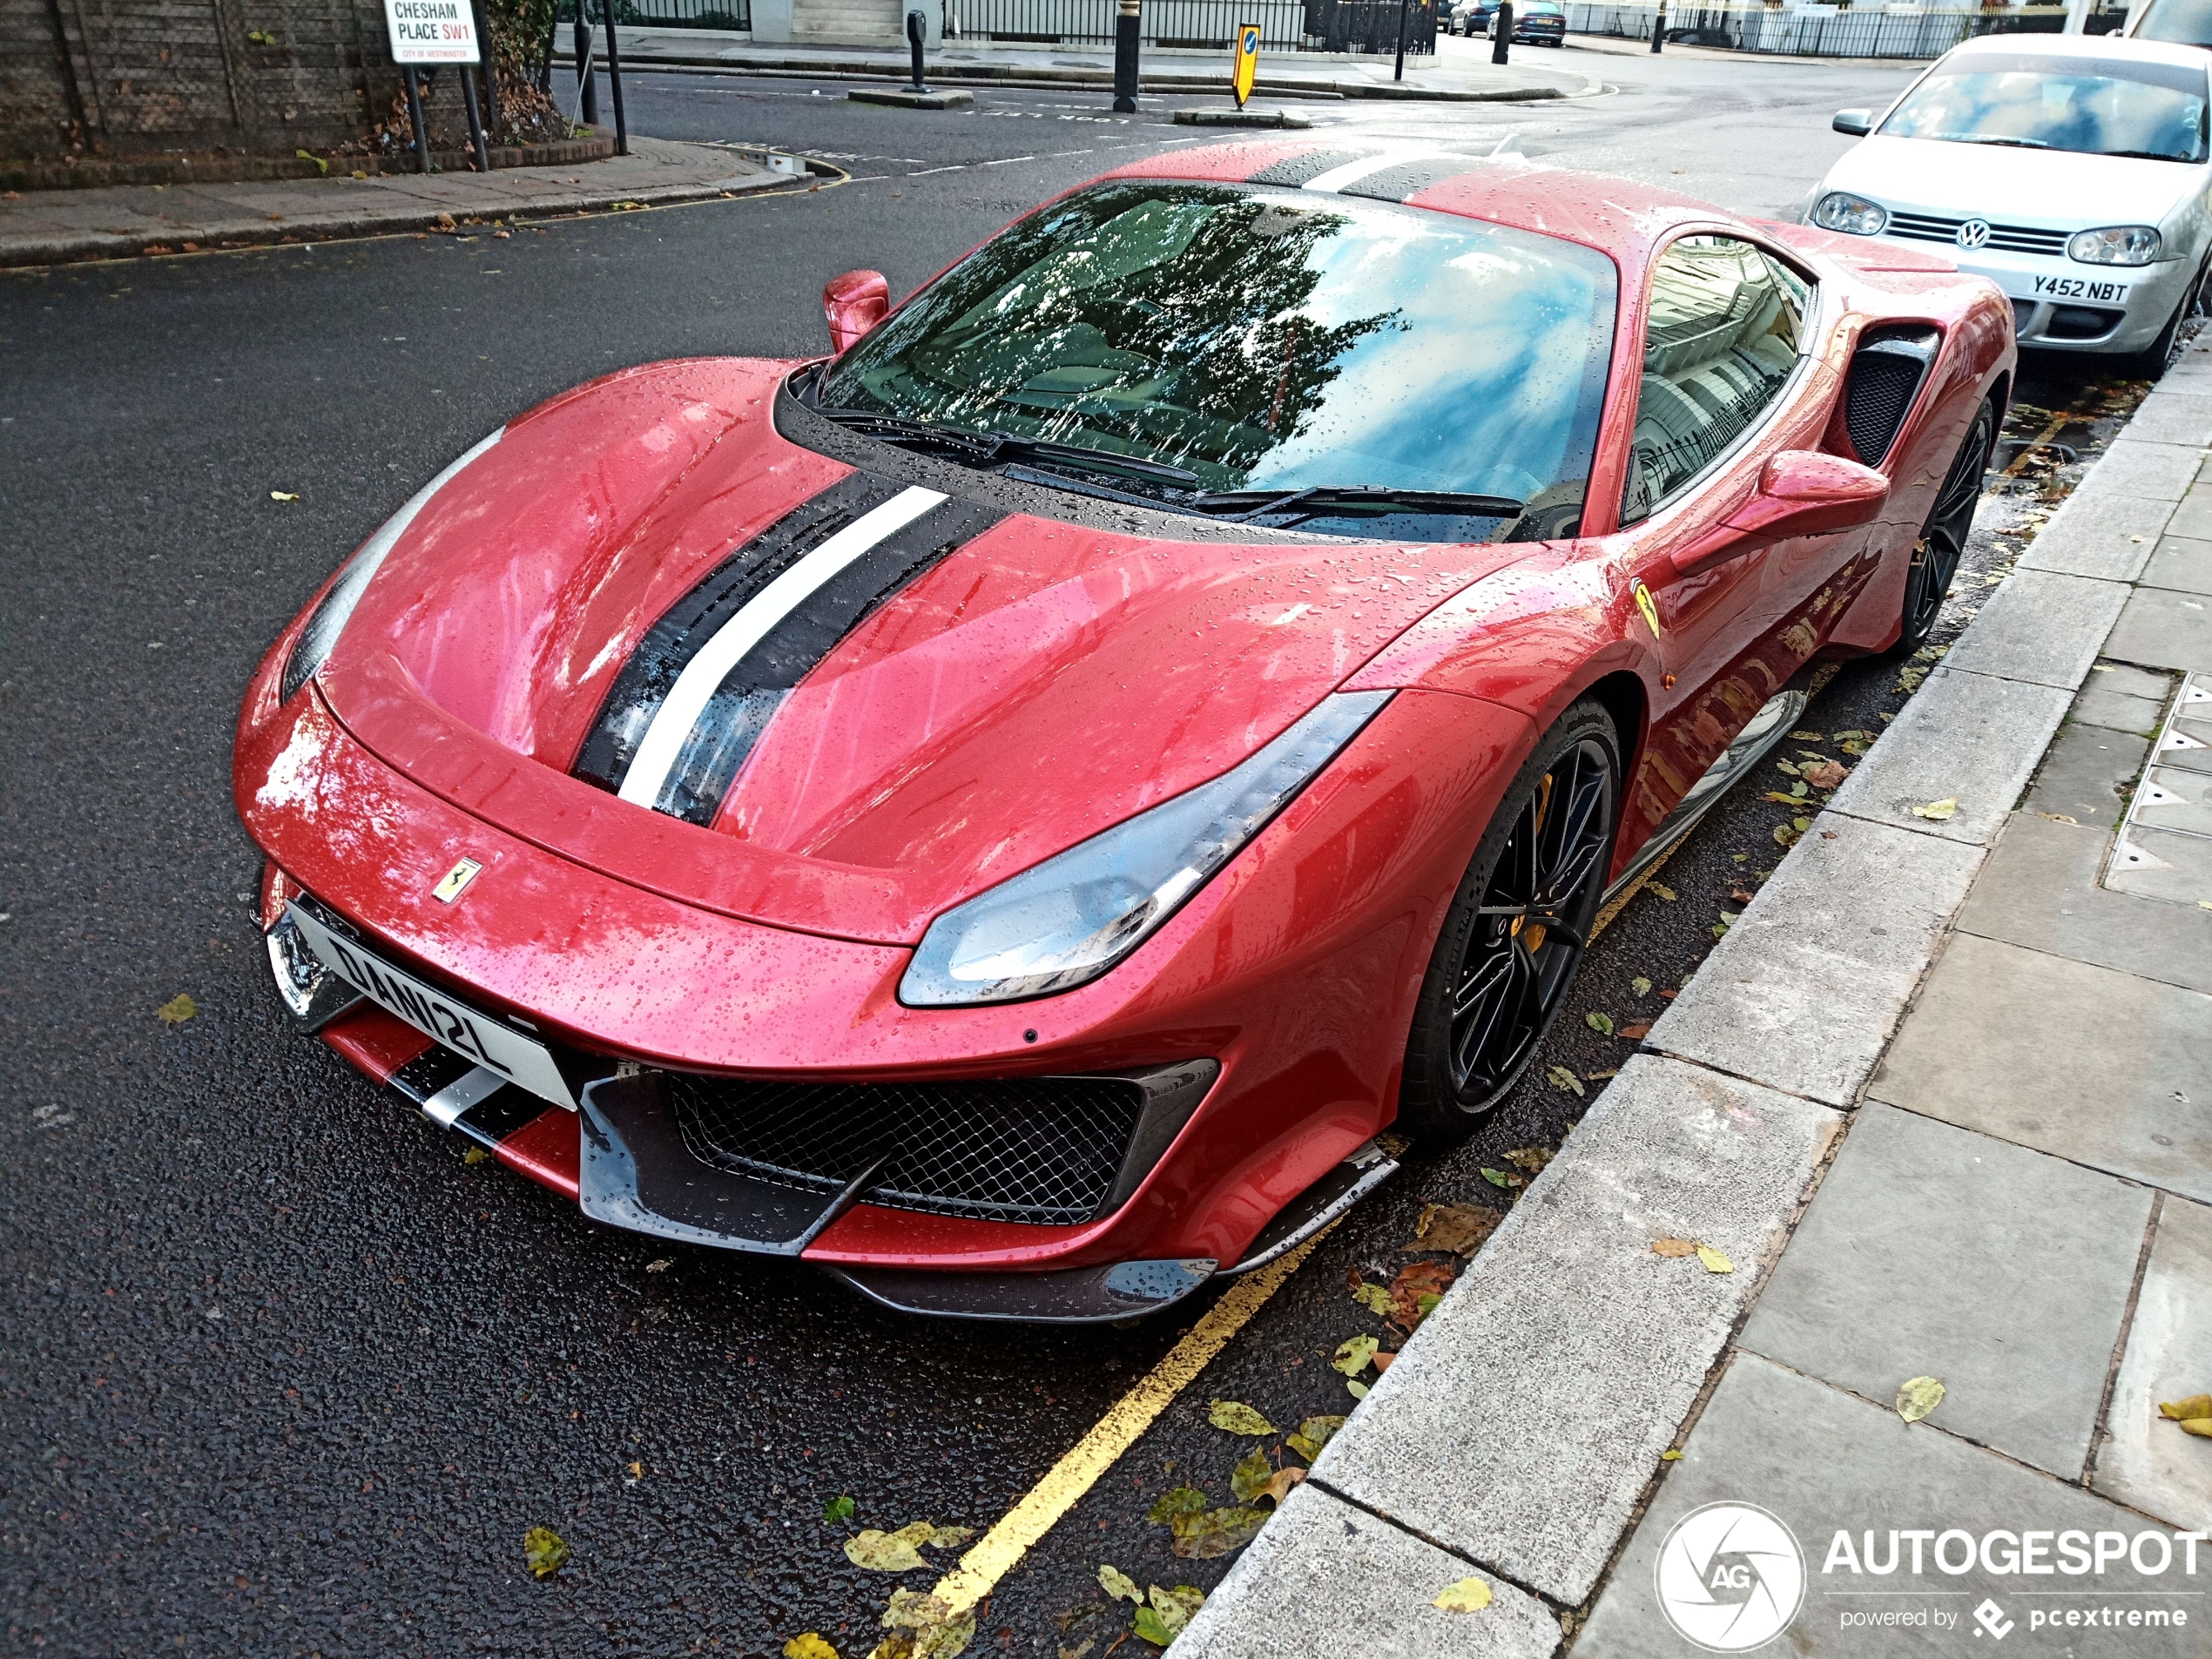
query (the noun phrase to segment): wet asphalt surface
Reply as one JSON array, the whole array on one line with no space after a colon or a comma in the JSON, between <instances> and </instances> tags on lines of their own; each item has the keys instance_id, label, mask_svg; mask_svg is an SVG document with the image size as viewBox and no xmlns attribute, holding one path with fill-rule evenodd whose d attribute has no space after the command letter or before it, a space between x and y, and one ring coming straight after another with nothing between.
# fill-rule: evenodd
<instances>
[{"instance_id":1,"label":"wet asphalt surface","mask_svg":"<svg viewBox=\"0 0 2212 1659\"><path fill-rule=\"evenodd\" d=\"M0 275L0 707L10 740L0 751L0 1623L6 1651L83 1654L772 1652L802 1630L864 1654L893 1588L927 1588L936 1568L891 1578L851 1567L840 1546L858 1527L989 1526L1172 1345L1204 1304L1129 1330L1062 1332L919 1324L876 1312L806 1269L677 1251L584 1223L571 1205L484 1163L280 1025L249 909L259 860L231 816L227 751L238 693L262 647L333 564L421 480L512 412L603 368L689 352L814 353L820 281L859 264L912 287L1015 212L1105 167L1180 138L1165 101L1123 123L1082 95L991 93L962 125L846 105L831 85L660 78L631 84L637 131L782 145L834 158L854 182L766 199L561 222L499 237L415 238ZM1507 1205L1515 1150L1554 1148L1635 1045L1581 1018L1652 1019L1780 854L1770 765L1722 805L1594 948L1565 1017L1527 1082L1466 1147L1424 1155L1339 1230L984 1605L972 1650L1103 1656L1128 1626L1096 1587L1101 1561L1149 1583L1213 1585L1234 1558L1178 1561L1144 1509L1185 1480L1223 1504L1243 1442L1205 1424L1209 1399L1248 1400L1279 1426L1352 1404L1328 1356L1355 1333L1399 1339L1346 1293L1349 1270L1387 1278L1426 1201ZM1514 129L1531 151L1676 182L1750 212L1784 212L1844 145L1824 131L1827 107L1899 82L1899 72L1667 62L1635 88L1568 105L1460 113L1324 106L1327 120L1483 142ZM2064 364L2028 364L2011 434L2094 450L2136 391ZM1944 625L1947 638L2017 549L1999 535L2079 469L2031 451L1986 504ZM1850 761L1831 734L1878 729L1907 695L1894 663L1844 666L1806 713L1803 748ZM556 1529L574 1560L548 1583L523 1571L523 1532ZM199 1012L171 1030L154 1011L183 992ZM850 1524L821 1520L840 1494L855 1500Z\"/></svg>"}]
</instances>

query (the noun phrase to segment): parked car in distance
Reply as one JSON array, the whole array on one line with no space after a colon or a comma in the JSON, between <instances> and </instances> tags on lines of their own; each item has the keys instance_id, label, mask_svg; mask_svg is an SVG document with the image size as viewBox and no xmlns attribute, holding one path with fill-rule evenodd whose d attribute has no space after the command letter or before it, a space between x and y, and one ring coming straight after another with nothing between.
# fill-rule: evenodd
<instances>
[{"instance_id":1,"label":"parked car in distance","mask_svg":"<svg viewBox=\"0 0 2212 1659\"><path fill-rule=\"evenodd\" d=\"M1471 38L1487 33L1494 7L1487 0L1464 0L1449 13L1448 31Z\"/></svg>"},{"instance_id":2,"label":"parked car in distance","mask_svg":"<svg viewBox=\"0 0 2212 1659\"><path fill-rule=\"evenodd\" d=\"M1527 4L1515 4L1511 39L1514 43L1538 44L1561 48L1567 27L1563 9L1555 0L1527 0ZM1494 10L1483 28L1486 37L1495 39L1498 24Z\"/></svg>"},{"instance_id":3,"label":"parked car in distance","mask_svg":"<svg viewBox=\"0 0 2212 1659\"><path fill-rule=\"evenodd\" d=\"M1834 129L1863 137L1807 198L1805 219L1822 229L1922 246L1940 242L1962 269L1989 277L2012 299L2021 346L2134 357L2133 370L2155 377L2174 360L2202 309L2211 220L2212 145L2208 144L2208 53L2198 48L2136 38L2009 36L1970 40L1938 60L1878 118L1865 109L1838 111Z\"/></svg>"}]
</instances>

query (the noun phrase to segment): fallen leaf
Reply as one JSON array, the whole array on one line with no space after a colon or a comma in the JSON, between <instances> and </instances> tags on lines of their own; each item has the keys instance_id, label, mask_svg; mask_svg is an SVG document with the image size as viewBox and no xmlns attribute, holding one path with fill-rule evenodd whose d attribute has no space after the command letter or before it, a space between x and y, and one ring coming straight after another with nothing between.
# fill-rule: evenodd
<instances>
[{"instance_id":1,"label":"fallen leaf","mask_svg":"<svg viewBox=\"0 0 2212 1659\"><path fill-rule=\"evenodd\" d=\"M568 1545L554 1532L543 1527L532 1527L523 1536L526 1566L534 1577L542 1580L556 1575L570 1560L571 1552Z\"/></svg>"},{"instance_id":2,"label":"fallen leaf","mask_svg":"<svg viewBox=\"0 0 2212 1659\"><path fill-rule=\"evenodd\" d=\"M1794 845L1801 837L1801 833L1790 825L1776 826L1772 833L1772 839L1779 845L1785 847Z\"/></svg>"},{"instance_id":3,"label":"fallen leaf","mask_svg":"<svg viewBox=\"0 0 2212 1659\"><path fill-rule=\"evenodd\" d=\"M1332 1366L1348 1377L1355 1377L1367 1366L1380 1346L1379 1340L1371 1336L1361 1335L1352 1338L1339 1345L1330 1362Z\"/></svg>"},{"instance_id":4,"label":"fallen leaf","mask_svg":"<svg viewBox=\"0 0 2212 1659\"><path fill-rule=\"evenodd\" d=\"M839 1659L836 1649L816 1632L807 1632L784 1643L781 1650L786 1659Z\"/></svg>"},{"instance_id":5,"label":"fallen leaf","mask_svg":"<svg viewBox=\"0 0 2212 1659\"><path fill-rule=\"evenodd\" d=\"M1846 752L1854 756L1863 756L1868 750L1871 745L1868 740L1861 738L1851 738L1844 741L1840 745Z\"/></svg>"},{"instance_id":6,"label":"fallen leaf","mask_svg":"<svg viewBox=\"0 0 2212 1659\"><path fill-rule=\"evenodd\" d=\"M1480 1610L1490 1605L1493 1599L1491 1587L1480 1577L1470 1576L1460 1580L1446 1588L1434 1600L1433 1605L1447 1612L1467 1613Z\"/></svg>"},{"instance_id":7,"label":"fallen leaf","mask_svg":"<svg viewBox=\"0 0 2212 1659\"><path fill-rule=\"evenodd\" d=\"M1387 1318L1392 1311L1388 1290L1383 1286L1363 1281L1353 1291L1353 1298L1379 1317Z\"/></svg>"},{"instance_id":8,"label":"fallen leaf","mask_svg":"<svg viewBox=\"0 0 2212 1659\"><path fill-rule=\"evenodd\" d=\"M470 1144L464 1152L464 1164L473 1165L489 1161L491 1154L482 1146Z\"/></svg>"},{"instance_id":9,"label":"fallen leaf","mask_svg":"<svg viewBox=\"0 0 2212 1659\"><path fill-rule=\"evenodd\" d=\"M1426 1204L1416 1226L1414 1241L1400 1249L1407 1251L1433 1251L1462 1256L1473 1255L1504 1218L1499 1212L1468 1204ZM1377 1312L1387 1313L1387 1305Z\"/></svg>"},{"instance_id":10,"label":"fallen leaf","mask_svg":"<svg viewBox=\"0 0 2212 1659\"><path fill-rule=\"evenodd\" d=\"M1696 1254L1700 1247L1693 1241L1670 1237L1656 1240L1651 1246L1652 1252L1663 1258L1682 1258Z\"/></svg>"},{"instance_id":11,"label":"fallen leaf","mask_svg":"<svg viewBox=\"0 0 2212 1659\"><path fill-rule=\"evenodd\" d=\"M156 1010L157 1015L166 1026L173 1028L195 1017L198 1012L196 1001L189 994L180 993Z\"/></svg>"},{"instance_id":12,"label":"fallen leaf","mask_svg":"<svg viewBox=\"0 0 2212 1659\"><path fill-rule=\"evenodd\" d=\"M674 1258L658 1258L645 1264L644 1271L656 1274L666 1271L675 1264Z\"/></svg>"},{"instance_id":13,"label":"fallen leaf","mask_svg":"<svg viewBox=\"0 0 2212 1659\"><path fill-rule=\"evenodd\" d=\"M935 1527L926 1521L912 1523L891 1534L868 1528L845 1541L844 1551L851 1563L867 1570L894 1573L914 1570L927 1564L919 1553L919 1547L935 1542Z\"/></svg>"},{"instance_id":14,"label":"fallen leaf","mask_svg":"<svg viewBox=\"0 0 2212 1659\"><path fill-rule=\"evenodd\" d=\"M1672 888L1656 882L1646 882L1646 889L1665 902L1675 902L1678 895Z\"/></svg>"},{"instance_id":15,"label":"fallen leaf","mask_svg":"<svg viewBox=\"0 0 2212 1659\"><path fill-rule=\"evenodd\" d=\"M1264 1492L1274 1473L1264 1448L1256 1446L1249 1456L1236 1466L1231 1478L1232 1494L1241 1501L1250 1503Z\"/></svg>"},{"instance_id":16,"label":"fallen leaf","mask_svg":"<svg viewBox=\"0 0 2212 1659\"><path fill-rule=\"evenodd\" d=\"M1286 1445L1310 1462L1318 1456L1320 1451L1348 1420L1343 1415L1312 1415L1304 1420L1297 1431L1286 1437Z\"/></svg>"},{"instance_id":17,"label":"fallen leaf","mask_svg":"<svg viewBox=\"0 0 2212 1659\"><path fill-rule=\"evenodd\" d=\"M2180 1421L2212 1417L2212 1394L2200 1394L2169 1403L2161 1403L2159 1409L2167 1419Z\"/></svg>"},{"instance_id":18,"label":"fallen leaf","mask_svg":"<svg viewBox=\"0 0 2212 1659\"><path fill-rule=\"evenodd\" d=\"M1936 1378L1923 1376L1908 1379L1897 1392L1895 1408L1898 1415L1908 1423L1918 1421L1926 1417L1940 1404L1946 1393L1945 1385Z\"/></svg>"},{"instance_id":19,"label":"fallen leaf","mask_svg":"<svg viewBox=\"0 0 2212 1659\"><path fill-rule=\"evenodd\" d=\"M1829 760L1806 769L1803 774L1804 779L1816 789L1832 790L1839 786L1848 776L1846 770L1839 763Z\"/></svg>"},{"instance_id":20,"label":"fallen leaf","mask_svg":"<svg viewBox=\"0 0 2212 1659\"><path fill-rule=\"evenodd\" d=\"M1141 1606L1143 1602L1143 1594L1130 1578L1109 1563L1101 1563L1096 1576L1102 1588L1114 1599L1129 1601Z\"/></svg>"},{"instance_id":21,"label":"fallen leaf","mask_svg":"<svg viewBox=\"0 0 2212 1659\"><path fill-rule=\"evenodd\" d=\"M1954 817L1958 806L1957 798L1947 798L1909 809L1912 814L1932 821L1944 821Z\"/></svg>"},{"instance_id":22,"label":"fallen leaf","mask_svg":"<svg viewBox=\"0 0 2212 1659\"><path fill-rule=\"evenodd\" d=\"M1790 734L1791 740L1805 742L1823 742L1827 739L1822 733L1807 730L1794 731Z\"/></svg>"},{"instance_id":23,"label":"fallen leaf","mask_svg":"<svg viewBox=\"0 0 2212 1659\"><path fill-rule=\"evenodd\" d=\"M1141 1606L1134 1616L1131 1629L1141 1640L1164 1649L1175 1637L1150 1606Z\"/></svg>"},{"instance_id":24,"label":"fallen leaf","mask_svg":"<svg viewBox=\"0 0 2212 1659\"><path fill-rule=\"evenodd\" d=\"M1651 989L1653 982L1648 977L1637 976L1631 980L1631 988L1633 995L1641 998L1648 995Z\"/></svg>"},{"instance_id":25,"label":"fallen leaf","mask_svg":"<svg viewBox=\"0 0 2212 1659\"><path fill-rule=\"evenodd\" d=\"M1501 1189L1512 1186L1514 1179L1503 1171L1485 1166L1480 1171L1483 1178L1494 1186Z\"/></svg>"},{"instance_id":26,"label":"fallen leaf","mask_svg":"<svg viewBox=\"0 0 2212 1659\"><path fill-rule=\"evenodd\" d=\"M1776 762L1777 769L1793 778L1798 776L1800 769L1791 762L1784 760Z\"/></svg>"},{"instance_id":27,"label":"fallen leaf","mask_svg":"<svg viewBox=\"0 0 2212 1659\"><path fill-rule=\"evenodd\" d=\"M1503 1155L1506 1161L1531 1175L1539 1174L1548 1163L1554 1156L1552 1149L1538 1146L1533 1146L1509 1150Z\"/></svg>"},{"instance_id":28,"label":"fallen leaf","mask_svg":"<svg viewBox=\"0 0 2212 1659\"><path fill-rule=\"evenodd\" d=\"M1604 1035L1612 1035L1615 1028L1614 1022L1608 1015L1597 1011L1585 1013L1584 1021L1589 1028Z\"/></svg>"},{"instance_id":29,"label":"fallen leaf","mask_svg":"<svg viewBox=\"0 0 2212 1659\"><path fill-rule=\"evenodd\" d=\"M1147 1512L1147 1520L1154 1524L1171 1525L1180 1517L1204 1511L1209 1506L1209 1501L1202 1490L1186 1485L1171 1489L1155 1501Z\"/></svg>"},{"instance_id":30,"label":"fallen leaf","mask_svg":"<svg viewBox=\"0 0 2212 1659\"><path fill-rule=\"evenodd\" d=\"M1355 1399L1363 1399L1367 1397L1370 1391L1368 1385L1357 1379L1347 1381L1347 1390Z\"/></svg>"},{"instance_id":31,"label":"fallen leaf","mask_svg":"<svg viewBox=\"0 0 2212 1659\"><path fill-rule=\"evenodd\" d=\"M855 1501L849 1495L840 1495L826 1505L821 1518L824 1524L838 1524L852 1519L856 1508Z\"/></svg>"},{"instance_id":32,"label":"fallen leaf","mask_svg":"<svg viewBox=\"0 0 2212 1659\"><path fill-rule=\"evenodd\" d=\"M290 502L298 501L300 497L298 494L273 490L268 493L271 500L280 502Z\"/></svg>"},{"instance_id":33,"label":"fallen leaf","mask_svg":"<svg viewBox=\"0 0 2212 1659\"><path fill-rule=\"evenodd\" d=\"M633 1460L624 1465L626 1480L626 1484L635 1484L644 1478L644 1471L642 1460Z\"/></svg>"},{"instance_id":34,"label":"fallen leaf","mask_svg":"<svg viewBox=\"0 0 2212 1659\"><path fill-rule=\"evenodd\" d=\"M1211 1509L1179 1519L1174 1525L1171 1551L1177 1558L1190 1560L1212 1560L1248 1544L1268 1518L1270 1511L1242 1505Z\"/></svg>"},{"instance_id":35,"label":"fallen leaf","mask_svg":"<svg viewBox=\"0 0 2212 1659\"><path fill-rule=\"evenodd\" d=\"M1678 1460L1684 1455L1681 1449L1670 1448L1661 1453L1661 1460L1667 1461Z\"/></svg>"},{"instance_id":36,"label":"fallen leaf","mask_svg":"<svg viewBox=\"0 0 2212 1659\"><path fill-rule=\"evenodd\" d=\"M1548 1068L1546 1076L1552 1087L1575 1093L1577 1096L1585 1097L1587 1092L1581 1079L1569 1069L1562 1065L1555 1064Z\"/></svg>"},{"instance_id":37,"label":"fallen leaf","mask_svg":"<svg viewBox=\"0 0 2212 1659\"><path fill-rule=\"evenodd\" d=\"M1648 1035L1651 1028L1651 1021L1639 1021L1622 1028L1619 1034L1624 1040L1641 1041Z\"/></svg>"},{"instance_id":38,"label":"fallen leaf","mask_svg":"<svg viewBox=\"0 0 2212 1659\"><path fill-rule=\"evenodd\" d=\"M1809 818L1800 817L1792 819L1792 827L1801 835L1811 829L1811 822Z\"/></svg>"},{"instance_id":39,"label":"fallen leaf","mask_svg":"<svg viewBox=\"0 0 2212 1659\"><path fill-rule=\"evenodd\" d=\"M964 1527L937 1527L933 1529L933 1535L927 1541L936 1548L955 1548L966 1542L974 1535L974 1528Z\"/></svg>"},{"instance_id":40,"label":"fallen leaf","mask_svg":"<svg viewBox=\"0 0 2212 1659\"><path fill-rule=\"evenodd\" d=\"M1249 1405L1230 1400L1216 1399L1210 1404L1209 1420L1213 1426L1235 1434L1263 1436L1278 1432L1267 1420Z\"/></svg>"},{"instance_id":41,"label":"fallen leaf","mask_svg":"<svg viewBox=\"0 0 2212 1659\"><path fill-rule=\"evenodd\" d=\"M1433 1307L1456 1276L1447 1264L1437 1262L1409 1263L1396 1274L1390 1287L1393 1303L1392 1319L1410 1333Z\"/></svg>"},{"instance_id":42,"label":"fallen leaf","mask_svg":"<svg viewBox=\"0 0 2212 1659\"><path fill-rule=\"evenodd\" d=\"M2184 1433L2199 1437L2212 1439L2212 1416L2182 1420L2179 1426Z\"/></svg>"},{"instance_id":43,"label":"fallen leaf","mask_svg":"<svg viewBox=\"0 0 2212 1659\"><path fill-rule=\"evenodd\" d=\"M975 1614L972 1609L955 1613L950 1604L933 1595L906 1589L895 1590L880 1623L894 1633L873 1650L880 1659L948 1659L962 1651L975 1632Z\"/></svg>"},{"instance_id":44,"label":"fallen leaf","mask_svg":"<svg viewBox=\"0 0 2212 1659\"><path fill-rule=\"evenodd\" d=\"M1789 798L1795 802L1801 802L1806 799L1809 792L1806 784L1801 781L1792 786L1789 792Z\"/></svg>"},{"instance_id":45,"label":"fallen leaf","mask_svg":"<svg viewBox=\"0 0 2212 1659\"><path fill-rule=\"evenodd\" d=\"M1275 1473L1259 1495L1264 1496L1279 1507L1291 1489L1306 1478L1306 1471L1293 1465L1287 1466Z\"/></svg>"},{"instance_id":46,"label":"fallen leaf","mask_svg":"<svg viewBox=\"0 0 2212 1659\"><path fill-rule=\"evenodd\" d=\"M1717 1275L1731 1274L1734 1271L1732 1263L1721 1251L1702 1244L1696 1248L1697 1258L1709 1272Z\"/></svg>"},{"instance_id":47,"label":"fallen leaf","mask_svg":"<svg viewBox=\"0 0 2212 1659\"><path fill-rule=\"evenodd\" d=\"M1762 799L1768 801L1786 806L1795 806L1799 799L1797 796L1776 791L1765 792Z\"/></svg>"}]
</instances>

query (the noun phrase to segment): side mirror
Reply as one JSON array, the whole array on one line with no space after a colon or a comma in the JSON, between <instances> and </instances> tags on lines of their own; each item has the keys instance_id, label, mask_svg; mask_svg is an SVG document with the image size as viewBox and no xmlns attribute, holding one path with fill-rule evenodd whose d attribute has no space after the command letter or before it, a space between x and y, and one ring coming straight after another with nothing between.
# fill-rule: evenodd
<instances>
[{"instance_id":1,"label":"side mirror","mask_svg":"<svg viewBox=\"0 0 2212 1659\"><path fill-rule=\"evenodd\" d=\"M1852 136L1866 136L1871 129L1872 111L1867 109L1851 109L1837 111L1831 120L1831 129L1837 132Z\"/></svg>"},{"instance_id":2,"label":"side mirror","mask_svg":"<svg viewBox=\"0 0 2212 1659\"><path fill-rule=\"evenodd\" d=\"M1887 476L1860 463L1822 452L1797 450L1777 453L1764 464L1757 489L1718 527L1671 557L1677 572L1686 576L1752 550L1797 537L1833 533L1867 523L1880 515L1892 487Z\"/></svg>"},{"instance_id":3,"label":"side mirror","mask_svg":"<svg viewBox=\"0 0 2212 1659\"><path fill-rule=\"evenodd\" d=\"M854 270L832 279L823 291L823 307L834 353L841 354L860 341L883 320L890 309L887 280L877 271Z\"/></svg>"}]
</instances>

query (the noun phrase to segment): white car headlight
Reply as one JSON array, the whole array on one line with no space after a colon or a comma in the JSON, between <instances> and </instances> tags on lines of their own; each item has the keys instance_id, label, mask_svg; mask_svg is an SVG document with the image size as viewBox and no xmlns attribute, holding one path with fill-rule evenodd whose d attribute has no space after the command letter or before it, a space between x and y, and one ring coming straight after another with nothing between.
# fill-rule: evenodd
<instances>
[{"instance_id":1,"label":"white car headlight","mask_svg":"<svg viewBox=\"0 0 2212 1659\"><path fill-rule=\"evenodd\" d=\"M1844 233L1865 236L1878 234L1887 225L1888 212L1876 202L1846 192L1831 192L1819 199L1810 218L1817 227Z\"/></svg>"},{"instance_id":2,"label":"white car headlight","mask_svg":"<svg viewBox=\"0 0 2212 1659\"><path fill-rule=\"evenodd\" d=\"M2077 261L2101 265L2143 266L2158 259L2162 243L2159 231L2153 226L2136 225L2090 229L2075 234L2067 243L2067 256Z\"/></svg>"},{"instance_id":3,"label":"white car headlight","mask_svg":"<svg viewBox=\"0 0 2212 1659\"><path fill-rule=\"evenodd\" d=\"M1010 1001L1062 991L1096 979L1131 953L1270 821L1389 700L1392 691L1332 694L1275 739L1228 772L1110 828L947 912L930 925L902 979L898 997L907 1006L948 1007Z\"/></svg>"},{"instance_id":4,"label":"white car headlight","mask_svg":"<svg viewBox=\"0 0 2212 1659\"><path fill-rule=\"evenodd\" d=\"M399 509L357 552L314 609L287 658L280 685L280 700L287 702L318 671L331 653L359 601L396 541L434 496L469 463L498 442L505 431L502 426L452 462Z\"/></svg>"}]
</instances>

